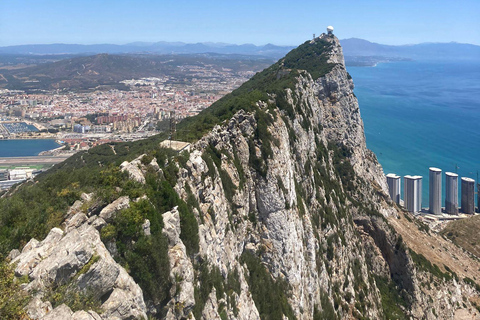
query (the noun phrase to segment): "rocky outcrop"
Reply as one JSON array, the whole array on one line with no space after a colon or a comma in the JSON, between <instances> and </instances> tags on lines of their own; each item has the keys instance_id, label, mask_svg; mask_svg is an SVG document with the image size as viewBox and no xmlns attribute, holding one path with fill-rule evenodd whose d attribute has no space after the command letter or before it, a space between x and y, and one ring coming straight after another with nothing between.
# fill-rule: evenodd
<instances>
[{"instance_id":1,"label":"rocky outcrop","mask_svg":"<svg viewBox=\"0 0 480 320\"><path fill-rule=\"evenodd\" d=\"M143 184L145 184L145 179L144 175L142 171L142 166L141 159L146 155L142 155L137 158L131 161L132 162L124 161L120 166L121 170L125 172L127 172L131 179ZM156 162L153 164L156 165Z\"/></svg>"},{"instance_id":2,"label":"rocky outcrop","mask_svg":"<svg viewBox=\"0 0 480 320\"><path fill-rule=\"evenodd\" d=\"M116 213L123 209L128 208L130 205L130 200L128 196L122 196L117 199L111 203L101 210L99 217L103 219L108 222L114 218Z\"/></svg>"},{"instance_id":3,"label":"rocky outcrop","mask_svg":"<svg viewBox=\"0 0 480 320\"><path fill-rule=\"evenodd\" d=\"M146 317L146 309L141 289L121 266L115 262L101 241L97 226L106 222L98 222L101 218L95 216L89 219L81 211L66 222L65 232L57 228L52 229L46 238L40 242L33 239L24 247L20 255L13 259L11 263L16 264L15 272L18 277L27 276L29 281L25 288L35 297L27 308L32 319L133 319ZM52 290L57 290L61 287L65 288L64 295L68 295L74 292L80 292L80 298L90 298L101 302L98 307L103 311L100 316L93 311L73 313L65 304L52 309L48 300Z\"/></svg>"},{"instance_id":4,"label":"rocky outcrop","mask_svg":"<svg viewBox=\"0 0 480 320\"><path fill-rule=\"evenodd\" d=\"M169 303L166 319L178 319L192 317L191 312L195 304L194 289L194 271L192 263L187 255L185 246L180 238L180 219L178 210L175 207L173 210L163 214L164 226L163 231L167 236L169 244L168 254L170 263L170 277L175 281L174 291L171 295L175 297Z\"/></svg>"}]
</instances>

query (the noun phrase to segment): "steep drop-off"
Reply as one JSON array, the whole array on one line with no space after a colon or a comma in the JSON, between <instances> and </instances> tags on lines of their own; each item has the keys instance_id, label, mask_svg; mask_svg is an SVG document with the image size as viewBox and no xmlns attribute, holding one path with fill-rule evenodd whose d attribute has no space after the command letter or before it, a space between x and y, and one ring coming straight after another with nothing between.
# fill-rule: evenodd
<instances>
[{"instance_id":1,"label":"steep drop-off","mask_svg":"<svg viewBox=\"0 0 480 320\"><path fill-rule=\"evenodd\" d=\"M16 276L24 282L15 292L27 291L34 298L28 302L27 314L36 319L49 319L53 316L76 319L130 319L148 316L165 319L344 319L449 319L459 315L473 315L478 294L471 282L460 279L451 269L431 264L424 256L410 250L389 221L405 218L387 196L384 174L373 153L366 148L363 125L351 78L345 69L342 51L337 37L324 35L308 41L197 116L186 120L178 126L177 139L192 141L191 150L180 153L159 147L160 137L136 143L107 145L76 155L47 174L3 196L1 203L1 251L8 254ZM41 243L30 237L45 238Z\"/></svg>"}]
</instances>

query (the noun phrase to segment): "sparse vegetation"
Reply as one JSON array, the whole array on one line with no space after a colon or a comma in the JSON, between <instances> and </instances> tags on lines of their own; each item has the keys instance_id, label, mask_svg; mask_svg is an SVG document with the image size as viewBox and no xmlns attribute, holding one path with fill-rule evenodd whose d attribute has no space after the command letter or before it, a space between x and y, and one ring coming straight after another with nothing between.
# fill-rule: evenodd
<instances>
[{"instance_id":1,"label":"sparse vegetation","mask_svg":"<svg viewBox=\"0 0 480 320\"><path fill-rule=\"evenodd\" d=\"M466 219L462 219L454 221L449 222L447 225L440 233L448 238L452 241L457 245L466 250L475 256L480 258L480 234L478 231L480 228L480 216L473 216Z\"/></svg>"},{"instance_id":2,"label":"sparse vegetation","mask_svg":"<svg viewBox=\"0 0 480 320\"><path fill-rule=\"evenodd\" d=\"M22 289L20 280L15 277L14 272L15 267L0 257L0 317L3 319L29 319L24 309L24 308L29 302L30 298L26 292Z\"/></svg>"},{"instance_id":3,"label":"sparse vegetation","mask_svg":"<svg viewBox=\"0 0 480 320\"><path fill-rule=\"evenodd\" d=\"M216 125L231 118L237 111L242 110L249 112L260 110L256 104L259 100L268 104L271 96L275 96L276 106L281 110L285 111L290 118L294 118L294 111L286 99L285 89L289 88L294 89L296 81L295 80L299 74L298 70L307 70L315 80L331 71L335 64L327 63L328 56L324 53L328 52L329 46L328 42L321 40L312 44L308 41L292 51L284 58L263 71L258 73L240 87L216 102L196 116L185 119L177 126L179 139L186 141L192 141L197 140Z\"/></svg>"},{"instance_id":4,"label":"sparse vegetation","mask_svg":"<svg viewBox=\"0 0 480 320\"><path fill-rule=\"evenodd\" d=\"M221 299L226 295L226 301L228 306L235 310L237 308L235 299L233 297L233 293L240 294L240 284L238 279L239 275L237 270L229 272L226 279L224 279L218 268L210 266L207 262L203 261L195 266L198 273L196 280L201 284L194 287L195 303L193 313L196 319L200 319L206 302L213 288L215 288L216 292L217 301ZM225 306L219 306L219 313L225 312L224 309Z\"/></svg>"},{"instance_id":5,"label":"sparse vegetation","mask_svg":"<svg viewBox=\"0 0 480 320\"><path fill-rule=\"evenodd\" d=\"M256 306L260 314L261 319L264 320L282 319L283 314L289 319L296 319L292 309L288 302L287 297L288 291L289 289L287 283L280 278L275 280L272 277L265 267L261 263L259 258L248 252L244 252L241 257L241 262L246 264L248 269L247 280Z\"/></svg>"},{"instance_id":6,"label":"sparse vegetation","mask_svg":"<svg viewBox=\"0 0 480 320\"><path fill-rule=\"evenodd\" d=\"M439 267L435 264L433 264L428 260L422 254L418 254L414 251L410 249L409 252L415 264L422 270L430 273L436 277L440 279L444 279L447 281L451 280L455 275L452 273L446 272L442 272Z\"/></svg>"},{"instance_id":7,"label":"sparse vegetation","mask_svg":"<svg viewBox=\"0 0 480 320\"><path fill-rule=\"evenodd\" d=\"M402 296L399 291L394 282L386 278L378 276L375 276L375 280L377 287L380 290L382 307L384 314L384 319L389 320L405 320L410 319L403 310L408 307L408 303Z\"/></svg>"}]
</instances>

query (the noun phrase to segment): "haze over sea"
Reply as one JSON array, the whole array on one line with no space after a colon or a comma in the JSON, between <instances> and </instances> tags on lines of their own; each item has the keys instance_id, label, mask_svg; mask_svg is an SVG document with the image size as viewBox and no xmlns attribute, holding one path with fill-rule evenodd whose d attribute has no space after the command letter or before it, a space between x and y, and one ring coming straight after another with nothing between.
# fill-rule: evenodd
<instances>
[{"instance_id":1,"label":"haze over sea","mask_svg":"<svg viewBox=\"0 0 480 320\"><path fill-rule=\"evenodd\" d=\"M355 83L355 93L359 101L361 113L364 122L367 146L376 153L385 173L395 173L402 176L409 174L423 175L423 188L422 207L428 207L428 168L433 166L442 169L442 197L444 198L445 171L455 172L458 165L457 173L462 177L470 177L476 179L480 166L480 61L410 61L379 64L375 67L347 67ZM402 199L403 197L403 177L402 179ZM460 177L459 179L459 197L460 195Z\"/></svg>"},{"instance_id":2,"label":"haze over sea","mask_svg":"<svg viewBox=\"0 0 480 320\"><path fill-rule=\"evenodd\" d=\"M0 157L13 157L34 156L38 155L40 152L57 148L60 146L54 140L48 139L28 139L26 140L0 140Z\"/></svg>"}]
</instances>

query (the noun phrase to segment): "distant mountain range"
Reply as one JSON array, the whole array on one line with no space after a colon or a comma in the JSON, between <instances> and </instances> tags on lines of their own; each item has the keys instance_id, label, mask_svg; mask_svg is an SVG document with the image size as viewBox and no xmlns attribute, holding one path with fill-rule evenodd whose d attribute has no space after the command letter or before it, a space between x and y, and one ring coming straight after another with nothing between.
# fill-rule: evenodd
<instances>
[{"instance_id":1,"label":"distant mountain range","mask_svg":"<svg viewBox=\"0 0 480 320\"><path fill-rule=\"evenodd\" d=\"M126 89L124 85L118 82L127 79L136 79L144 77L161 77L167 75L173 79L183 79L195 76L183 70L180 66L196 66L220 72L228 68L232 73L246 71L260 71L272 64L275 59L258 57L253 59L240 55L202 54L179 55L125 54L97 54L86 56L78 56L53 62L38 63L33 65L8 66L0 67L0 88L23 90L29 91L33 90L72 89L83 90L100 87Z\"/></svg>"},{"instance_id":2,"label":"distant mountain range","mask_svg":"<svg viewBox=\"0 0 480 320\"><path fill-rule=\"evenodd\" d=\"M107 53L112 54L197 54L202 53L233 54L263 56L278 59L295 47L293 46L280 46L269 44L258 46L251 44L244 44L240 45L232 44L207 42L203 43L161 42L152 43L140 42L135 42L123 45L105 44L84 45L74 44L48 44L24 45L0 47L0 54L45 55L54 55L65 54L70 55ZM412 45L384 45L357 38L341 40L342 47L347 60L353 56L368 56L415 59L446 59L454 57L456 59L478 59L480 55L480 46L457 43L424 43Z\"/></svg>"},{"instance_id":3,"label":"distant mountain range","mask_svg":"<svg viewBox=\"0 0 480 320\"><path fill-rule=\"evenodd\" d=\"M191 54L206 53L229 54L252 55L259 55L269 57L280 58L287 52L294 48L293 46L278 46L271 44L261 46L257 46L252 44L244 44L240 45L220 43L196 43L192 44L180 42L160 42L152 43L137 42L123 45L103 44L86 45L72 44L43 44L0 47L0 54L32 54L36 55L57 54L95 54L99 53L120 54L138 53L145 54Z\"/></svg>"},{"instance_id":4,"label":"distant mountain range","mask_svg":"<svg viewBox=\"0 0 480 320\"><path fill-rule=\"evenodd\" d=\"M448 59L480 59L480 46L452 42L448 43L425 43L410 45L386 45L370 42L366 40L355 38L341 40L342 48L346 59L353 56L371 56L396 58L419 59L439 60Z\"/></svg>"}]
</instances>

